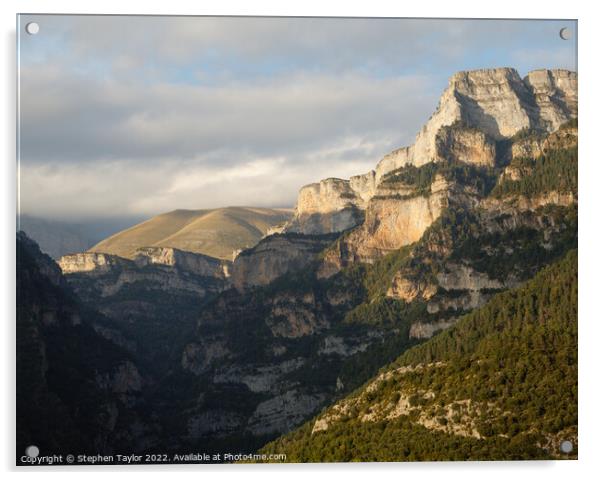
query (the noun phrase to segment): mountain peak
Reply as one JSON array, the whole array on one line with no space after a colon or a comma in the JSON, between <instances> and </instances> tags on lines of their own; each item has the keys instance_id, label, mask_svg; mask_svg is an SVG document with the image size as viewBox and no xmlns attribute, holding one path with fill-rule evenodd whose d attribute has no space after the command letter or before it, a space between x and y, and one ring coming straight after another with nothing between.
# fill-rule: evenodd
<instances>
[{"instance_id":1,"label":"mountain peak","mask_svg":"<svg viewBox=\"0 0 602 480\"><path fill-rule=\"evenodd\" d=\"M398 148L382 158L373 171L352 177L349 181L328 179L302 188L299 194L295 218L289 224L289 231L318 234L344 230L355 226L361 217L354 210L364 210L385 177L393 171L405 166L421 167L431 162L447 162L456 161L476 165L494 166L499 154L498 141L510 139L520 132L531 130L550 133L577 116L577 73L568 70L556 69L533 70L523 79L513 67L460 71L451 76L435 111L419 131L412 146ZM321 221L320 216L327 220Z\"/></svg>"}]
</instances>

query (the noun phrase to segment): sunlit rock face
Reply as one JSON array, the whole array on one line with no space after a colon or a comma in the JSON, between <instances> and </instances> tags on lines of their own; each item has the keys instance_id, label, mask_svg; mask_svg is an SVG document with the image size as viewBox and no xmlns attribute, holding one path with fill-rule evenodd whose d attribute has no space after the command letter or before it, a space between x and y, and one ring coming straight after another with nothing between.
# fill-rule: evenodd
<instances>
[{"instance_id":1,"label":"sunlit rock face","mask_svg":"<svg viewBox=\"0 0 602 480\"><path fill-rule=\"evenodd\" d=\"M235 288L241 291L250 286L266 285L289 271L299 270L311 263L317 255L333 241L334 237L326 235L316 236L310 236L301 234L292 233L286 234L273 235L265 238L256 246L239 254L236 258L232 267L231 281Z\"/></svg>"},{"instance_id":2,"label":"sunlit rock face","mask_svg":"<svg viewBox=\"0 0 602 480\"><path fill-rule=\"evenodd\" d=\"M284 230L310 234L341 232L359 225L363 219L361 212L369 209L371 199L377 194L381 182L388 173L407 165L421 166L431 162L457 161L482 166L494 166L501 152L497 151L496 142L509 138L524 130L535 129L545 133L553 132L561 125L577 116L577 73L565 70L537 70L529 73L523 80L512 67L458 72L451 77L435 111L417 134L413 145L396 149L382 158L373 171L346 179L328 179L303 187L299 193L295 214Z\"/></svg>"}]
</instances>

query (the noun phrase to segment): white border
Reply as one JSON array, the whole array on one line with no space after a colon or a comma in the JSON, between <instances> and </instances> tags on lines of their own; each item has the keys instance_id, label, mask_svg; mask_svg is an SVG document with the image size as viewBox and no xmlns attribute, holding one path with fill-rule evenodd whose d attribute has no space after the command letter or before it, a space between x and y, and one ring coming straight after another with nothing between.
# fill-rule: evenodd
<instances>
[{"instance_id":1,"label":"white border","mask_svg":"<svg viewBox=\"0 0 602 480\"><path fill-rule=\"evenodd\" d=\"M598 191L602 180L600 146L602 124L597 119L600 103L600 21L591 2L563 1L527 2L523 0L506 0L502 2L472 2L468 0L403 2L345 0L340 2L320 0L269 1L265 0L229 0L196 2L183 0L131 2L127 3L122 0L55 0L51 3L40 0L4 0L0 5L2 12L2 104L5 110L0 118L0 134L5 146L2 164L2 215L3 225L0 288L1 302L4 312L2 319L2 362L4 370L1 392L2 431L0 442L3 469L14 472L14 391L15 223L16 195L15 106L16 102L15 35L16 13L72 13L127 14L359 16L509 18L577 18L579 23L580 175L579 194L580 200L579 255L580 289L579 296L580 328L579 361L579 460L574 462L491 462L408 464L226 466L132 467L128 468L106 467L84 470L91 474L123 477L134 472L152 476L175 472L196 476L220 473L263 479L267 476L305 478L309 475L343 475L347 478L362 478L375 472L378 476L434 478L489 479L529 476L551 478L588 478L598 474L602 428L600 424L599 405L602 399L599 368L602 337L598 298L602 287L598 279L602 271L598 254L601 235ZM18 469L28 475L35 471L47 475L65 475L65 469L58 467L39 470ZM83 473L82 468L72 467L69 472Z\"/></svg>"}]
</instances>

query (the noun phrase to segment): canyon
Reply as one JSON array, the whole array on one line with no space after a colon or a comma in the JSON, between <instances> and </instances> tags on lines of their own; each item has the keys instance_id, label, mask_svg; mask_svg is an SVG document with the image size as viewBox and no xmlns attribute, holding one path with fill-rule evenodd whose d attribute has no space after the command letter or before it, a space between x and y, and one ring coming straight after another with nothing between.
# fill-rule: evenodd
<instances>
[{"instance_id":1,"label":"canyon","mask_svg":"<svg viewBox=\"0 0 602 480\"><path fill-rule=\"evenodd\" d=\"M138 225L85 251L60 257L58 275L84 305L98 313L87 321L96 334L128 354L132 363L116 367L111 381L113 392L136 388L146 397L143 425L140 443L147 450L192 447L218 451L223 444L250 452L298 426L375 376L379 370L405 351L454 326L462 316L484 305L498 294L520 286L577 245L577 74L563 70L536 70L521 78L514 68L499 68L456 73L451 77L437 107L416 136L414 143L383 156L372 171L346 179L328 178L300 188L294 212L257 212L250 207L228 214L261 216L261 229L255 225L252 236L213 250L211 255L194 243L200 217L208 226L206 213L177 210ZM327 431L328 420L322 416L314 428ZM405 394L398 407L408 409Z\"/></svg>"}]
</instances>

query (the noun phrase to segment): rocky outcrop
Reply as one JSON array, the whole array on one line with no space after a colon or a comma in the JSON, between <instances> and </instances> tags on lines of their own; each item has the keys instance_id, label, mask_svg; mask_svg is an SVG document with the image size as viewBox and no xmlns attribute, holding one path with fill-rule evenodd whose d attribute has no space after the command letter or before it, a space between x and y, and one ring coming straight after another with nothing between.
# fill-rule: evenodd
<instances>
[{"instance_id":1,"label":"rocky outcrop","mask_svg":"<svg viewBox=\"0 0 602 480\"><path fill-rule=\"evenodd\" d=\"M264 435L277 432L289 431L311 415L316 412L326 399L326 395L302 393L293 389L285 392L278 396L269 399L259 404L250 419L247 429L255 435Z\"/></svg>"},{"instance_id":2,"label":"rocky outcrop","mask_svg":"<svg viewBox=\"0 0 602 480\"><path fill-rule=\"evenodd\" d=\"M352 339L332 335L325 337L318 351L318 355L335 355L345 357L353 355L359 352L363 352L368 348L369 344L368 342L357 342L349 341Z\"/></svg>"},{"instance_id":3,"label":"rocky outcrop","mask_svg":"<svg viewBox=\"0 0 602 480\"><path fill-rule=\"evenodd\" d=\"M433 191L429 196L417 196L407 199L391 197L374 198L371 202L366 213L366 220L361 228L351 233L347 240L349 246L354 248L353 256L355 260L370 262L379 256L417 241L428 227L439 217L443 208L447 207L447 196L445 190Z\"/></svg>"},{"instance_id":4,"label":"rocky outcrop","mask_svg":"<svg viewBox=\"0 0 602 480\"><path fill-rule=\"evenodd\" d=\"M489 278L486 274L476 271L472 268L465 265L448 263L446 267L446 271L442 272L437 275L437 281L442 288L446 290L469 290L500 289L505 286L498 280Z\"/></svg>"},{"instance_id":5,"label":"rocky outcrop","mask_svg":"<svg viewBox=\"0 0 602 480\"><path fill-rule=\"evenodd\" d=\"M527 157L525 158L538 158L545 154L550 150L565 149L576 147L578 142L578 134L576 127L561 128L549 135L529 135L522 139L518 139L512 143L509 157L504 160L509 163L513 158ZM508 176L514 180L521 178L511 173L513 167L507 166L503 174Z\"/></svg>"},{"instance_id":6,"label":"rocky outcrop","mask_svg":"<svg viewBox=\"0 0 602 480\"><path fill-rule=\"evenodd\" d=\"M298 270L308 265L315 259L316 255L329 245L336 238L330 235L322 235L318 236L288 233L290 234L273 235L265 238L256 246L251 249L241 252L236 258L232 267L232 274L231 278L233 285L241 291L250 286L265 285L288 272Z\"/></svg>"},{"instance_id":7,"label":"rocky outcrop","mask_svg":"<svg viewBox=\"0 0 602 480\"><path fill-rule=\"evenodd\" d=\"M61 257L58 263L64 274L83 273L103 274L141 267L149 265L161 265L175 268L192 273L196 275L218 278L226 278L228 274L228 268L229 262L217 259L205 255L188 252L168 247L144 247L137 250L133 261L116 255L94 252L88 252L69 254Z\"/></svg>"},{"instance_id":8,"label":"rocky outcrop","mask_svg":"<svg viewBox=\"0 0 602 480\"><path fill-rule=\"evenodd\" d=\"M504 214L511 215L515 215L519 212L533 211L548 205L569 206L577 203L577 196L570 192L563 192L552 191L533 197L529 197L522 195L515 195L502 198L495 198L489 197L480 201L478 205L491 215L500 215Z\"/></svg>"},{"instance_id":9,"label":"rocky outcrop","mask_svg":"<svg viewBox=\"0 0 602 480\"><path fill-rule=\"evenodd\" d=\"M474 128L465 128L461 126L453 125L441 128L435 138L435 148L436 154L435 161L442 162L460 162L472 164L479 166L494 167L496 162L496 145L492 138L479 130Z\"/></svg>"},{"instance_id":10,"label":"rocky outcrop","mask_svg":"<svg viewBox=\"0 0 602 480\"><path fill-rule=\"evenodd\" d=\"M556 130L568 120L576 116L577 108L577 76L575 72L564 70L550 70L542 69L530 72L525 78L525 82L529 87L534 98L536 108L535 125L540 129L549 132Z\"/></svg>"},{"instance_id":11,"label":"rocky outcrop","mask_svg":"<svg viewBox=\"0 0 602 480\"><path fill-rule=\"evenodd\" d=\"M437 285L420 280L416 281L411 280L405 277L402 272L399 272L394 276L386 295L389 297L396 298L403 300L407 303L411 303L415 300L428 300L434 296L437 292Z\"/></svg>"},{"instance_id":12,"label":"rocky outcrop","mask_svg":"<svg viewBox=\"0 0 602 480\"><path fill-rule=\"evenodd\" d=\"M224 279L228 277L230 262L218 259L201 254L192 253L168 247L144 247L137 250L134 260L136 264L140 266L153 265L163 265L180 269L200 276Z\"/></svg>"},{"instance_id":13,"label":"rocky outcrop","mask_svg":"<svg viewBox=\"0 0 602 480\"><path fill-rule=\"evenodd\" d=\"M79 273L88 273L92 272L96 274L103 274L119 270L132 264L129 260L113 255L103 253L89 252L84 252L65 255L58 261L59 266L64 274Z\"/></svg>"},{"instance_id":14,"label":"rocky outcrop","mask_svg":"<svg viewBox=\"0 0 602 480\"><path fill-rule=\"evenodd\" d=\"M200 375L206 371L215 361L221 361L233 355L226 346L224 341L219 341L206 342L200 341L196 343L191 343L186 346L182 354L181 363L182 368L191 372L196 375Z\"/></svg>"},{"instance_id":15,"label":"rocky outcrop","mask_svg":"<svg viewBox=\"0 0 602 480\"><path fill-rule=\"evenodd\" d=\"M329 178L317 183L308 185L301 188L293 218L286 227L286 231L307 234L319 234L341 232L355 226L361 222L362 217L358 210L363 206L363 198L351 187L351 181L333 178Z\"/></svg>"},{"instance_id":16,"label":"rocky outcrop","mask_svg":"<svg viewBox=\"0 0 602 480\"><path fill-rule=\"evenodd\" d=\"M244 384L251 392L258 393L278 393L278 388L284 384L283 377L303 366L306 361L302 358L296 358L271 365L253 367L247 366L237 366L220 369L214 374L213 381L217 384L234 384L232 383Z\"/></svg>"},{"instance_id":17,"label":"rocky outcrop","mask_svg":"<svg viewBox=\"0 0 602 480\"><path fill-rule=\"evenodd\" d=\"M91 288L102 297L109 297L118 293L123 287L142 282L165 291L188 291L204 296L207 292L226 288L228 281L230 262L202 255L166 247L145 247L139 249L133 260L103 253L85 252L63 256L58 263L67 278L80 294L87 298L93 293L86 290ZM94 285L90 286L86 278L95 278Z\"/></svg>"},{"instance_id":18,"label":"rocky outcrop","mask_svg":"<svg viewBox=\"0 0 602 480\"><path fill-rule=\"evenodd\" d=\"M451 205L475 206L479 200L471 193L470 188L464 188L446 180L440 175L436 175L427 192L418 191L413 187L402 185L392 185L388 182L384 182L379 185L376 195L369 201L364 223L341 238L324 253L318 273L320 278L330 277L348 264L358 262L370 263L388 253L415 242L421 238L424 233L439 217L444 209Z\"/></svg>"},{"instance_id":19,"label":"rocky outcrop","mask_svg":"<svg viewBox=\"0 0 602 480\"><path fill-rule=\"evenodd\" d=\"M330 323L323 314L315 313L320 311L317 307L316 297L311 293L308 293L302 296L279 295L269 300L270 310L270 315L266 321L273 334L275 337L296 338L308 335L312 335L329 327Z\"/></svg>"},{"instance_id":20,"label":"rocky outcrop","mask_svg":"<svg viewBox=\"0 0 602 480\"><path fill-rule=\"evenodd\" d=\"M427 322L416 322L411 325L409 334L409 338L418 339L427 339L432 337L436 333L440 331L450 327L455 324L458 319L456 318L451 318L447 319L443 319L433 322L425 323Z\"/></svg>"},{"instance_id":21,"label":"rocky outcrop","mask_svg":"<svg viewBox=\"0 0 602 480\"><path fill-rule=\"evenodd\" d=\"M383 159L376 168L377 179L381 178L387 173L406 164L419 166L442 158L441 151L438 147L438 139L443 128L458 124L468 129L475 128L493 140L509 138L521 131L528 129L534 129L550 133L577 115L577 73L564 70L543 70L532 72L523 80L513 68L499 68L494 69L459 72L451 77L448 87L442 94L438 108L418 134L412 147L397 150ZM482 162L481 154L475 149L476 157L465 156L463 160L472 163Z\"/></svg>"}]
</instances>

